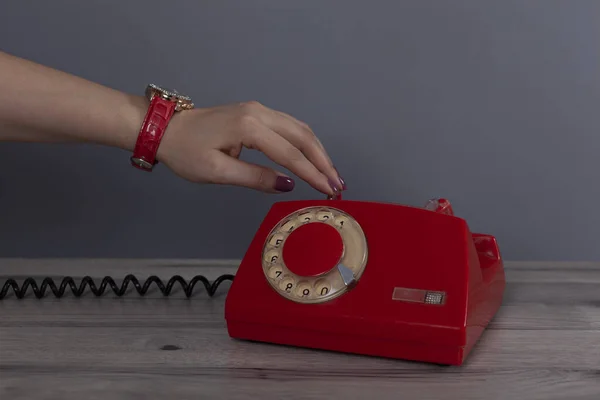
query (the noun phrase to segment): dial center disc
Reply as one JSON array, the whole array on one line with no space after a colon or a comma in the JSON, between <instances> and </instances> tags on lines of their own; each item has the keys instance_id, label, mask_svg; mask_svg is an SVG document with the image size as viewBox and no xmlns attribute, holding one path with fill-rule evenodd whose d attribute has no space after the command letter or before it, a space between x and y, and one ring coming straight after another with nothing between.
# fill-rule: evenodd
<instances>
[{"instance_id":1,"label":"dial center disc","mask_svg":"<svg viewBox=\"0 0 600 400\"><path fill-rule=\"evenodd\" d=\"M313 222L302 226L292 232L286 241L283 247L282 257L288 269L293 273L300 276L315 276L327 272L339 262L343 254L344 248L343 239L337 230L333 227L327 224L319 222Z\"/></svg>"}]
</instances>

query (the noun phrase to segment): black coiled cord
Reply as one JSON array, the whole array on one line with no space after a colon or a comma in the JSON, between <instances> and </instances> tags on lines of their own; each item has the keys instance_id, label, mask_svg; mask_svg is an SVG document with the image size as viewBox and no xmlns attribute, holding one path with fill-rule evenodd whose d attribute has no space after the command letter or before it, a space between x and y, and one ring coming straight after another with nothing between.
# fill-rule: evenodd
<instances>
[{"instance_id":1,"label":"black coiled cord","mask_svg":"<svg viewBox=\"0 0 600 400\"><path fill-rule=\"evenodd\" d=\"M117 285L112 277L108 276L104 277L98 288L92 278L88 276L83 277L78 288L73 278L68 276L64 278L58 288L53 279L49 277L44 278L40 285L31 277L27 277L20 288L14 279L9 279L5 282L0 291L0 300L4 299L11 287L17 298L21 299L25 297L30 286L34 295L39 299L45 296L47 288L50 288L55 297L60 298L64 296L67 286L71 289L72 294L76 297L82 296L87 286L89 286L90 290L95 296L99 297L103 295L108 285L114 294L120 297L126 293L130 283L134 286L140 296L145 296L149 289L151 284L154 282L164 296L169 296L176 282L180 284L187 298L192 297L194 288L198 282L202 282L209 296L212 297L215 293L220 284L227 280L233 281L234 275L226 274L220 276L211 284L204 276L198 275L193 277L189 283L178 274L170 278L165 285L161 279L156 276L149 276L142 286L138 279L133 275L129 274L124 279L120 288Z\"/></svg>"}]
</instances>

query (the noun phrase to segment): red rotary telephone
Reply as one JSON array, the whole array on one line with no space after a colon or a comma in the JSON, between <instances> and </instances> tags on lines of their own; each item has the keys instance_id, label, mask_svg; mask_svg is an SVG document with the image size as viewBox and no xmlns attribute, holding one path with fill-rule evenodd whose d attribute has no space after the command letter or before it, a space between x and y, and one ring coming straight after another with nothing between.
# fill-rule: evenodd
<instances>
[{"instance_id":1,"label":"red rotary telephone","mask_svg":"<svg viewBox=\"0 0 600 400\"><path fill-rule=\"evenodd\" d=\"M257 232L239 267L226 299L225 314L229 334L232 338L326 350L452 365L461 365L501 305L505 286L503 262L494 236L470 232L465 220L455 216L449 202L444 199L432 200L423 208L392 204L343 200L339 199L279 202L273 205Z\"/></svg>"}]
</instances>

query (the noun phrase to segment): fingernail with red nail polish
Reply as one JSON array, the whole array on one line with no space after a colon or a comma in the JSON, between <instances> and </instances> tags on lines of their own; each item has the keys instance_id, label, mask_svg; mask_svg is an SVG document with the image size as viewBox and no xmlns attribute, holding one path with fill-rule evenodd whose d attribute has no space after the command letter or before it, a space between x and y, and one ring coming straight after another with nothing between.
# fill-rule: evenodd
<instances>
[{"instance_id":1,"label":"fingernail with red nail polish","mask_svg":"<svg viewBox=\"0 0 600 400\"><path fill-rule=\"evenodd\" d=\"M290 178L283 176L279 176L276 178L275 189L276 190L280 192L288 192L293 190L295 186L295 181Z\"/></svg>"},{"instance_id":2,"label":"fingernail with red nail polish","mask_svg":"<svg viewBox=\"0 0 600 400\"><path fill-rule=\"evenodd\" d=\"M335 168L336 172L338 175L339 180L342 187L342 190L346 190L347 188L347 186L344 180L340 175L338 170L334 165L334 170Z\"/></svg>"},{"instance_id":3,"label":"fingernail with red nail polish","mask_svg":"<svg viewBox=\"0 0 600 400\"><path fill-rule=\"evenodd\" d=\"M329 178L328 182L330 186L333 190L334 191L334 195L338 195L337 194L340 190L341 189L337 186L339 185L335 183L330 179Z\"/></svg>"}]
</instances>

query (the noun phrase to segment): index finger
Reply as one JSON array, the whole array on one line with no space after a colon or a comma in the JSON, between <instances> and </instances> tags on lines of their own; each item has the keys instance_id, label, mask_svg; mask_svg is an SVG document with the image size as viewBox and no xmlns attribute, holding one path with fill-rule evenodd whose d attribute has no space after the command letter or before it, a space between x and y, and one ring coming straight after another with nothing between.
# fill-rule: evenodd
<instances>
[{"instance_id":1,"label":"index finger","mask_svg":"<svg viewBox=\"0 0 600 400\"><path fill-rule=\"evenodd\" d=\"M328 177L322 173L303 155L301 151L289 142L283 137L257 121L257 122L246 127L242 142L245 147L256 149L262 152L270 159L276 163L283 166L316 189L331 196L336 196L337 192L328 181Z\"/></svg>"},{"instance_id":2,"label":"index finger","mask_svg":"<svg viewBox=\"0 0 600 400\"><path fill-rule=\"evenodd\" d=\"M292 143L298 146L316 166L333 180L338 180L344 190L347 188L345 182L334 165L324 146L309 125L284 112L272 110L277 114L295 124L297 129L290 128L290 136ZM298 128L302 132L297 132Z\"/></svg>"},{"instance_id":3,"label":"index finger","mask_svg":"<svg viewBox=\"0 0 600 400\"><path fill-rule=\"evenodd\" d=\"M339 190L345 189L345 183L339 174L326 150L312 129L305 123L298 120L290 115L283 112L267 109L272 114L272 118L267 118L265 122L269 127L285 138L296 147L324 174L329 178L330 184L334 186Z\"/></svg>"},{"instance_id":4,"label":"index finger","mask_svg":"<svg viewBox=\"0 0 600 400\"><path fill-rule=\"evenodd\" d=\"M340 191L345 189L345 183L334 166L324 147L312 130L308 125L287 114L280 111L276 111L253 101L249 107L249 112L257 118L270 129L284 138L303 153L306 158L322 173L328 178L328 183L334 191Z\"/></svg>"}]
</instances>

